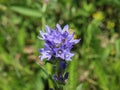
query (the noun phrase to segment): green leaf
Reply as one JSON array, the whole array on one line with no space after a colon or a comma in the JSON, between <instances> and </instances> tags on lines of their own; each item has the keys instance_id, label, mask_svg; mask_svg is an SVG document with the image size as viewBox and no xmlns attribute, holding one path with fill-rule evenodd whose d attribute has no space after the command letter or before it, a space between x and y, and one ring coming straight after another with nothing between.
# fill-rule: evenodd
<instances>
[{"instance_id":1,"label":"green leaf","mask_svg":"<svg viewBox=\"0 0 120 90\"><path fill-rule=\"evenodd\" d=\"M21 47L23 47L25 43L26 33L27 32L23 29L20 29L18 32L17 37L18 45Z\"/></svg>"},{"instance_id":2,"label":"green leaf","mask_svg":"<svg viewBox=\"0 0 120 90\"><path fill-rule=\"evenodd\" d=\"M108 85L108 81L107 77L106 72L105 72L101 62L99 61L95 61L97 62L93 62L94 68L95 66L94 71L95 73L98 78L98 82L101 89L104 90L109 90Z\"/></svg>"},{"instance_id":3,"label":"green leaf","mask_svg":"<svg viewBox=\"0 0 120 90\"><path fill-rule=\"evenodd\" d=\"M109 55L111 48L111 46L109 44L108 47L104 49L102 53L102 58L101 56L102 60L108 59L107 58Z\"/></svg>"},{"instance_id":4,"label":"green leaf","mask_svg":"<svg viewBox=\"0 0 120 90\"><path fill-rule=\"evenodd\" d=\"M36 10L29 8L17 6L14 6L10 7L10 9L20 14L27 16L36 17L40 18L42 16L39 10Z\"/></svg>"},{"instance_id":5,"label":"green leaf","mask_svg":"<svg viewBox=\"0 0 120 90\"><path fill-rule=\"evenodd\" d=\"M84 90L82 89L83 85L83 84L81 84L75 89L78 90Z\"/></svg>"},{"instance_id":6,"label":"green leaf","mask_svg":"<svg viewBox=\"0 0 120 90\"><path fill-rule=\"evenodd\" d=\"M90 21L92 22L88 25L87 30L85 34L85 45L88 46L90 45L88 44L90 44L94 34L97 29L98 32L98 27L100 23L99 21L93 20L94 21ZM93 29L93 27L94 27L94 28Z\"/></svg>"},{"instance_id":7,"label":"green leaf","mask_svg":"<svg viewBox=\"0 0 120 90\"><path fill-rule=\"evenodd\" d=\"M119 57L120 57L120 40L116 40L115 44L116 50L116 56Z\"/></svg>"},{"instance_id":8,"label":"green leaf","mask_svg":"<svg viewBox=\"0 0 120 90\"><path fill-rule=\"evenodd\" d=\"M77 53L74 58L70 64L69 69L69 77L68 82L65 88L67 88L64 90L74 90L76 87L78 83L78 74L77 70L79 69L77 69L79 64L78 60L79 61Z\"/></svg>"}]
</instances>

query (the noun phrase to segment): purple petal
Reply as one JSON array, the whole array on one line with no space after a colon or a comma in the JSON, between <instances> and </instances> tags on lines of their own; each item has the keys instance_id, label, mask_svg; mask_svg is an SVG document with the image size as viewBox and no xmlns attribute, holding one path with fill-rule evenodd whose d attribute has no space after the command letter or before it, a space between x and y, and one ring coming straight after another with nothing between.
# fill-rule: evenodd
<instances>
[{"instance_id":1,"label":"purple petal","mask_svg":"<svg viewBox=\"0 0 120 90\"><path fill-rule=\"evenodd\" d=\"M56 26L59 32L63 31L62 30L61 26L58 24L56 24Z\"/></svg>"},{"instance_id":2,"label":"purple petal","mask_svg":"<svg viewBox=\"0 0 120 90\"><path fill-rule=\"evenodd\" d=\"M56 80L57 82L58 78L56 75L55 75L53 76L54 80Z\"/></svg>"},{"instance_id":3,"label":"purple petal","mask_svg":"<svg viewBox=\"0 0 120 90\"><path fill-rule=\"evenodd\" d=\"M39 58L41 61L46 57L41 56L39 56Z\"/></svg>"},{"instance_id":4,"label":"purple petal","mask_svg":"<svg viewBox=\"0 0 120 90\"><path fill-rule=\"evenodd\" d=\"M72 56L73 58L74 54L69 52L65 55L65 59L68 61L72 60L71 59Z\"/></svg>"},{"instance_id":5,"label":"purple petal","mask_svg":"<svg viewBox=\"0 0 120 90\"><path fill-rule=\"evenodd\" d=\"M63 37L66 38L67 38L67 37L69 34L66 30L63 34Z\"/></svg>"},{"instance_id":6,"label":"purple petal","mask_svg":"<svg viewBox=\"0 0 120 90\"><path fill-rule=\"evenodd\" d=\"M46 33L44 33L41 31L40 30L40 35L41 35L44 40L45 38Z\"/></svg>"},{"instance_id":7,"label":"purple petal","mask_svg":"<svg viewBox=\"0 0 120 90\"><path fill-rule=\"evenodd\" d=\"M67 31L68 33L68 25L65 25L62 32L63 32Z\"/></svg>"},{"instance_id":8,"label":"purple petal","mask_svg":"<svg viewBox=\"0 0 120 90\"><path fill-rule=\"evenodd\" d=\"M44 40L44 39L38 36L37 37L38 39L43 40Z\"/></svg>"},{"instance_id":9,"label":"purple petal","mask_svg":"<svg viewBox=\"0 0 120 90\"><path fill-rule=\"evenodd\" d=\"M74 39L70 40L70 42L75 44L79 43L80 39Z\"/></svg>"},{"instance_id":10,"label":"purple petal","mask_svg":"<svg viewBox=\"0 0 120 90\"><path fill-rule=\"evenodd\" d=\"M42 53L44 50L44 48L39 49L40 52Z\"/></svg>"},{"instance_id":11,"label":"purple petal","mask_svg":"<svg viewBox=\"0 0 120 90\"><path fill-rule=\"evenodd\" d=\"M60 61L60 67L62 70L66 70L65 69L67 65L66 65L65 61Z\"/></svg>"},{"instance_id":12,"label":"purple petal","mask_svg":"<svg viewBox=\"0 0 120 90\"><path fill-rule=\"evenodd\" d=\"M74 37L75 32L72 33L72 34L68 36L68 41L75 38Z\"/></svg>"},{"instance_id":13,"label":"purple petal","mask_svg":"<svg viewBox=\"0 0 120 90\"><path fill-rule=\"evenodd\" d=\"M64 80L68 79L69 73L67 71L64 76Z\"/></svg>"},{"instance_id":14,"label":"purple petal","mask_svg":"<svg viewBox=\"0 0 120 90\"><path fill-rule=\"evenodd\" d=\"M63 76L61 75L60 74L59 81L61 82L65 81L64 80Z\"/></svg>"},{"instance_id":15,"label":"purple petal","mask_svg":"<svg viewBox=\"0 0 120 90\"><path fill-rule=\"evenodd\" d=\"M46 32L48 33L52 32L50 30L50 27L46 25Z\"/></svg>"},{"instance_id":16,"label":"purple petal","mask_svg":"<svg viewBox=\"0 0 120 90\"><path fill-rule=\"evenodd\" d=\"M40 60L46 59L49 60L51 59L52 55L48 54L46 52L41 54L43 55L41 57L40 55Z\"/></svg>"}]
</instances>

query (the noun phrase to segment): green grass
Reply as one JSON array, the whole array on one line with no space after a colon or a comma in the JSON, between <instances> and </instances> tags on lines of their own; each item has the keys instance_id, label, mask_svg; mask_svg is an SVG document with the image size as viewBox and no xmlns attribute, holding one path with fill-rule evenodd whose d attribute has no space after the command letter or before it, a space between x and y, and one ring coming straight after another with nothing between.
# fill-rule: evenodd
<instances>
[{"instance_id":1,"label":"green grass","mask_svg":"<svg viewBox=\"0 0 120 90\"><path fill-rule=\"evenodd\" d=\"M38 55L40 55L39 48L43 47L43 42L36 37L39 36L39 31L45 29L45 25L49 25L49 26L54 28L56 23L63 25L68 24L71 30L76 32L75 37L77 38L81 38L81 42L74 47L73 52L77 54L72 58L72 60L69 64L68 70L70 75L64 90L120 90L120 31L120 0L98 0L100 1L94 0L57 0L0 0L0 90L48 90L48 88L54 86L52 82L45 72L41 69L37 63L40 63L40 66L46 68L46 70L50 75L51 71L51 65L45 65L44 62L39 61Z\"/></svg>"}]
</instances>

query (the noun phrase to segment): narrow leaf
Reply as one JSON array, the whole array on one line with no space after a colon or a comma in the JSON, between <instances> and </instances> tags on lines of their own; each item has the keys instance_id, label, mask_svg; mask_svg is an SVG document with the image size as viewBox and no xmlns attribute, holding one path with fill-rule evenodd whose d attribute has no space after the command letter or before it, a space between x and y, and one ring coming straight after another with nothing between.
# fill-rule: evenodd
<instances>
[{"instance_id":1,"label":"narrow leaf","mask_svg":"<svg viewBox=\"0 0 120 90\"><path fill-rule=\"evenodd\" d=\"M27 16L36 17L40 18L41 16L41 15L40 11L29 8L25 7L16 6L12 6L10 9L20 14Z\"/></svg>"}]
</instances>

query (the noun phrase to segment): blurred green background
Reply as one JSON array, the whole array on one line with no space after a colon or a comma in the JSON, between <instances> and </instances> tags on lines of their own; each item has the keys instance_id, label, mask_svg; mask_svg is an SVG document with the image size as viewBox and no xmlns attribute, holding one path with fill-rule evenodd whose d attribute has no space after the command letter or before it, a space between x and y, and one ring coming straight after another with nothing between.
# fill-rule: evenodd
<instances>
[{"instance_id":1,"label":"blurred green background","mask_svg":"<svg viewBox=\"0 0 120 90\"><path fill-rule=\"evenodd\" d=\"M70 74L67 84L65 86L65 90L120 90L120 0L0 0L0 90L48 90L48 88L53 87L53 85L49 78L41 67L45 68L50 75L51 71L51 64L45 64L38 59L39 54L39 48L43 47L43 42L36 37L39 36L39 30L44 30L46 24L53 28L55 27L56 23L62 24L62 28L65 24L69 24L71 30L76 32L75 38L81 38L81 42L74 47L73 52L77 54L72 58L72 62L69 62L68 70Z\"/></svg>"}]
</instances>

